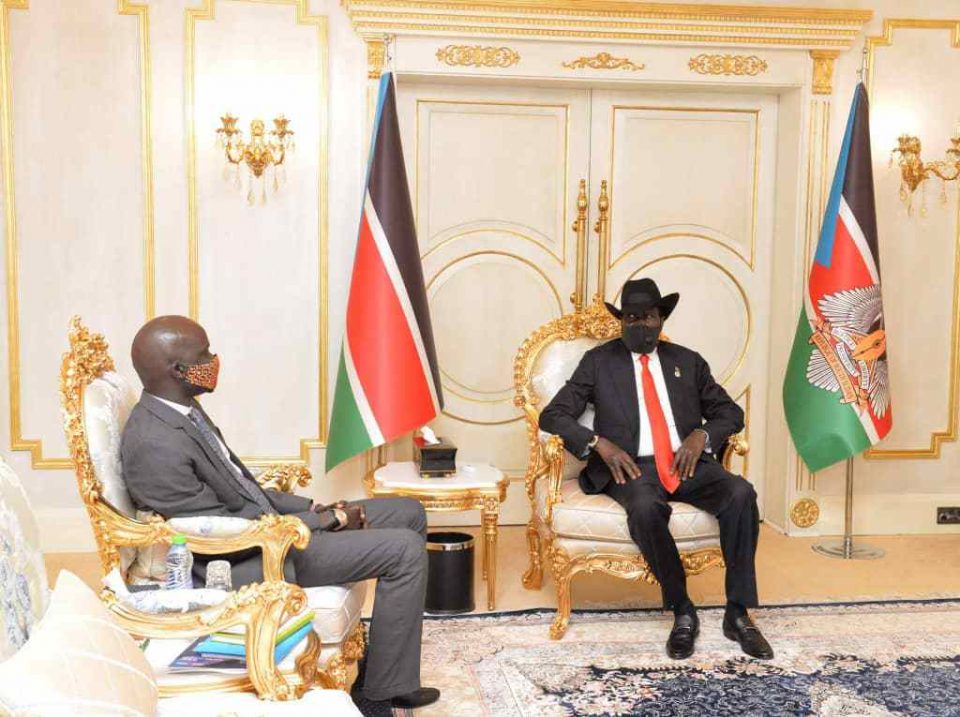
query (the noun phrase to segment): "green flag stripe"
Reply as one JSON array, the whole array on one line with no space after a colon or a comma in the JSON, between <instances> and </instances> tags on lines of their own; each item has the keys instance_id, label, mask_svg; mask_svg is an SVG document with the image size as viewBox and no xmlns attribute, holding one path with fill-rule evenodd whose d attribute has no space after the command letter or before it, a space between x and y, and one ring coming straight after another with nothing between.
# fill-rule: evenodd
<instances>
[{"instance_id":1,"label":"green flag stripe","mask_svg":"<svg viewBox=\"0 0 960 717\"><path fill-rule=\"evenodd\" d=\"M797 329L783 387L783 397L786 419L797 450L811 472L815 472L861 452L870 446L871 442L864 429L853 405L840 403L840 393L819 388L809 383L806 374L807 366L814 347L809 341L812 333L805 311L801 310Z\"/></svg>"},{"instance_id":2,"label":"green flag stripe","mask_svg":"<svg viewBox=\"0 0 960 717\"><path fill-rule=\"evenodd\" d=\"M325 462L326 470L330 470L333 466L372 447L373 444L363 421L355 399L347 371L343 351L341 351L336 384L331 422L332 429L328 443Z\"/></svg>"}]
</instances>

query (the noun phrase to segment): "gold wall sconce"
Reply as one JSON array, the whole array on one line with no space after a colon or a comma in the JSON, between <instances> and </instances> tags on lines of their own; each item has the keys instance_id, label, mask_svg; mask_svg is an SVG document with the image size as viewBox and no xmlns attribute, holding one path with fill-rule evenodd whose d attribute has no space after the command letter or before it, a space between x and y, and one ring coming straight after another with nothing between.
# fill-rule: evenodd
<instances>
[{"instance_id":1,"label":"gold wall sconce","mask_svg":"<svg viewBox=\"0 0 960 717\"><path fill-rule=\"evenodd\" d=\"M241 189L241 165L247 168L247 201L252 206L255 202L255 186L259 183L261 204L266 204L266 171L270 168L274 193L278 191L281 184L287 180L284 163L287 153L294 151L293 131L288 128L290 121L281 114L273 120L274 128L267 137L264 122L258 118L250 122L250 141L243 140L243 131L237 128L238 118L228 113L221 117L221 127L216 130L218 147L225 152L224 179L229 181L232 175L235 187Z\"/></svg>"},{"instance_id":2,"label":"gold wall sconce","mask_svg":"<svg viewBox=\"0 0 960 717\"><path fill-rule=\"evenodd\" d=\"M941 182L940 203L947 204L946 183L957 180L960 175L960 125L950 140L952 146L946 150L947 159L943 161L924 162L921 157L921 143L918 137L905 134L898 136L898 147L891 151L890 166L894 165L894 155L899 155L898 162L901 174L900 197L907 206L908 215L913 213L912 195L920 186L923 197L920 210L921 217L926 215L926 202L925 181L935 175Z\"/></svg>"}]
</instances>

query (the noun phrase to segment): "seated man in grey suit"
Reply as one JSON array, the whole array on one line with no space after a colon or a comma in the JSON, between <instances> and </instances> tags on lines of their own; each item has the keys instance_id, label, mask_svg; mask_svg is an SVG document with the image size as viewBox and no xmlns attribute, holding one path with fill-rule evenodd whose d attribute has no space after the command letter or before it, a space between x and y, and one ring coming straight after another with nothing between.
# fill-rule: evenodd
<instances>
[{"instance_id":1,"label":"seated man in grey suit","mask_svg":"<svg viewBox=\"0 0 960 717\"><path fill-rule=\"evenodd\" d=\"M136 505L167 517L210 515L255 519L269 513L296 515L314 532L306 550L292 550L284 569L288 580L309 587L378 578L362 694L371 701L390 700L394 707L411 708L430 704L439 698L439 690L420 686L420 651L427 568L425 548L426 518L421 504L409 499L377 499L322 507L303 497L260 488L240 459L228 448L222 435L194 397L215 390L220 360L211 352L204 328L184 317L167 316L154 319L142 327L133 341L132 360L145 390L125 426L122 438L122 468L127 487ZM221 557L231 560L234 586L263 580L261 554L253 550ZM206 562L218 556L196 556L195 565L202 579Z\"/></svg>"}]
</instances>

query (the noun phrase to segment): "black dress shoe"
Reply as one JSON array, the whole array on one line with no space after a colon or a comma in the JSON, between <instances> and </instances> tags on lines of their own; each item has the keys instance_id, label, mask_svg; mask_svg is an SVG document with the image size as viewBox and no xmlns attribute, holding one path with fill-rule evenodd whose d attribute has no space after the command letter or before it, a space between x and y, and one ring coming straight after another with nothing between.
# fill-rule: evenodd
<instances>
[{"instance_id":1,"label":"black dress shoe","mask_svg":"<svg viewBox=\"0 0 960 717\"><path fill-rule=\"evenodd\" d=\"M685 659L690 657L694 651L695 640L699 632L699 618L694 614L682 614L675 617L674 624L667 641L666 648L668 656L673 659Z\"/></svg>"},{"instance_id":2,"label":"black dress shoe","mask_svg":"<svg viewBox=\"0 0 960 717\"><path fill-rule=\"evenodd\" d=\"M748 615L743 615L732 619L725 617L723 623L723 634L729 639L739 643L744 653L750 656L760 659L771 659L775 656L772 648Z\"/></svg>"},{"instance_id":3,"label":"black dress shoe","mask_svg":"<svg viewBox=\"0 0 960 717\"><path fill-rule=\"evenodd\" d=\"M391 699L391 705L393 708L414 709L432 704L438 700L440 696L440 692L437 688L422 687L414 691L403 695L396 696Z\"/></svg>"}]
</instances>

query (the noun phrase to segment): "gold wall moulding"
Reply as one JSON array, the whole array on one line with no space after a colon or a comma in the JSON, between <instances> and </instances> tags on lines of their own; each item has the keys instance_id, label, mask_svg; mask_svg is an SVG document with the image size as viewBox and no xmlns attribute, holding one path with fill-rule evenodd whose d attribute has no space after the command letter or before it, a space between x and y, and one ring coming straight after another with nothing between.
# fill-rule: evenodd
<instances>
[{"instance_id":1,"label":"gold wall moulding","mask_svg":"<svg viewBox=\"0 0 960 717\"><path fill-rule=\"evenodd\" d=\"M200 236L198 214L197 166L195 105L196 93L196 23L216 21L216 0L204 0L201 6L185 9L185 51L184 76L187 134L188 233L187 240L189 281L188 290L188 310L190 318L199 321ZM311 451L325 448L328 435L327 407L328 341L327 265L328 201L328 173L321 170L317 190L317 202L319 219L318 244L318 277L317 296L320 309L318 319L318 369L319 384L317 437L300 438L298 456L240 456L249 467L270 466L276 464L309 464ZM316 33L319 67L317 86L320 107L318 124L319 150L316 161L321 169L328 166L328 63L329 43L328 16L321 14L310 14L308 0L230 0L230 2L295 9L295 22L297 26L313 27Z\"/></svg>"},{"instance_id":2,"label":"gold wall moulding","mask_svg":"<svg viewBox=\"0 0 960 717\"><path fill-rule=\"evenodd\" d=\"M340 0L356 32L364 37L384 33L478 37L484 36L558 39L623 40L663 45L694 44L698 46L763 45L807 49L848 49L858 39L862 26L874 16L871 10L854 10L670 3L638 3L612 0L486 0L474 4L464 0Z\"/></svg>"},{"instance_id":3,"label":"gold wall moulding","mask_svg":"<svg viewBox=\"0 0 960 717\"><path fill-rule=\"evenodd\" d=\"M571 61L561 63L564 68L571 69L621 70L630 71L639 71L645 69L645 65L635 63L629 59L616 57L606 52L601 52L591 57L584 56Z\"/></svg>"},{"instance_id":4,"label":"gold wall moulding","mask_svg":"<svg viewBox=\"0 0 960 717\"><path fill-rule=\"evenodd\" d=\"M657 239L678 236L694 237L707 240L729 251L745 262L750 269L754 269L756 255L761 157L761 108L716 107L636 105L614 105L611 123L611 137L616 137L617 113L631 111L650 111L660 113L705 113L720 114L729 113L741 116L753 116L754 142L753 158L749 256L745 255L732 245L733 241L729 244L706 235L697 236L688 232L681 234L673 232L665 232L662 236L654 236L640 240L621 252L614 260L610 256L610 246L604 247L602 241L599 268L600 285L605 286L605 276L607 271L619 265L640 248ZM611 146L610 161L611 175L616 177L616 141ZM705 225L685 225L699 227L720 234L718 230ZM613 198L611 189L611 203ZM662 225L668 227L675 225Z\"/></svg>"},{"instance_id":5,"label":"gold wall moulding","mask_svg":"<svg viewBox=\"0 0 960 717\"><path fill-rule=\"evenodd\" d=\"M221 127L216 130L218 147L223 151L225 156L224 179L229 180L232 174L234 186L241 189L241 165L247 166L248 184L247 202L251 205L255 204L254 184L257 179L260 184L261 205L266 203L266 179L262 176L269 167L272 171L272 183L274 192L278 191L281 183L286 182L286 168L284 164L288 152L292 153L295 148L294 131L288 129L290 122L282 114L273 119L274 128L269 133L268 139L263 120L255 119L250 122L250 139L244 142L243 131L237 128L238 118L227 113L221 117Z\"/></svg>"},{"instance_id":6,"label":"gold wall moulding","mask_svg":"<svg viewBox=\"0 0 960 717\"><path fill-rule=\"evenodd\" d=\"M954 259L951 340L950 344L949 371L946 412L947 418L945 427L931 431L928 444L923 446L889 448L871 447L864 452L864 457L869 460L940 460L942 443L957 441L960 412L960 379L958 375L960 350L960 223L957 223L954 241ZM866 37L868 90L870 98L875 98L876 76L875 61L878 48L892 46L894 42L894 30L919 30L943 33L941 37L949 42L949 47L960 50L960 19L932 19L896 18L884 20L881 35ZM897 76L902 75L900 66L890 68Z\"/></svg>"},{"instance_id":7,"label":"gold wall moulding","mask_svg":"<svg viewBox=\"0 0 960 717\"><path fill-rule=\"evenodd\" d=\"M426 287L429 302L432 297L430 291L436 281L453 267L463 262L480 257L502 257L526 266L542 279L544 285L549 288L556 303L558 316L564 315L563 302L556 286L544 269L525 257L500 250L480 250L461 255L441 267L426 280ZM448 407L443 410L443 415L465 424L480 426L496 426L505 425L523 420L522 412L510 418L500 419L488 419L472 418L454 412ZM465 396L447 383L442 381L444 390L473 404L492 403L511 403L512 397L494 400L479 400ZM457 381L456 383L465 388L476 391Z\"/></svg>"},{"instance_id":8,"label":"gold wall moulding","mask_svg":"<svg viewBox=\"0 0 960 717\"><path fill-rule=\"evenodd\" d=\"M20 334L19 327L19 251L15 193L16 185L14 148L12 54L10 34L10 11L29 11L29 0L0 0L0 123L0 164L2 171L5 233L9 408L11 451L29 451L32 469L56 470L73 469L71 458L45 456L42 439L24 437L21 416ZM143 183L143 294L145 319L150 320L155 314L155 276L154 195L152 153L152 84L149 11L148 5L127 0L117 0L116 11L120 16L137 17L139 37L138 47L141 153L141 171Z\"/></svg>"},{"instance_id":9,"label":"gold wall moulding","mask_svg":"<svg viewBox=\"0 0 960 717\"><path fill-rule=\"evenodd\" d=\"M508 47L501 47L474 45L451 45L437 49L436 56L439 61L450 66L493 67L506 68L518 64L521 58L518 52Z\"/></svg>"},{"instance_id":10,"label":"gold wall moulding","mask_svg":"<svg viewBox=\"0 0 960 717\"><path fill-rule=\"evenodd\" d=\"M701 54L690 58L688 66L691 71L704 75L717 75L756 76L767 71L768 66L766 61L754 55L749 56L724 54Z\"/></svg>"},{"instance_id":11,"label":"gold wall moulding","mask_svg":"<svg viewBox=\"0 0 960 717\"><path fill-rule=\"evenodd\" d=\"M813 50L809 53L813 61L813 69L812 92L816 95L828 95L832 94L832 87L834 68L834 63L839 54L837 51Z\"/></svg>"},{"instance_id":12,"label":"gold wall moulding","mask_svg":"<svg viewBox=\"0 0 960 717\"><path fill-rule=\"evenodd\" d=\"M414 142L414 191L413 200L415 221L422 232L431 234L427 241L430 247L421 257L422 261L442 247L457 239L489 229L512 236L544 249L564 267L567 265L567 236L563 229L564 218L568 216L568 194L565 190L569 183L571 122L571 105L566 103L532 102L497 100L449 100L418 97L416 103ZM467 108L472 112L476 108L484 108L480 111L489 115L510 109L516 109L523 113L532 110L530 117L546 110L557 110L563 112L563 174L562 211L559 215L557 238L562 237L558 253L550 235L519 224L510 223L506 226L495 224L496 220L481 219L482 227L469 228L435 243L435 239L440 233L428 232L429 226L420 224L421 183L420 168L422 159L429 156L429 134L426 142L421 142L421 127L431 127L428 113L440 108L456 111L460 108ZM426 121L421 122L421 114L428 117Z\"/></svg>"},{"instance_id":13,"label":"gold wall moulding","mask_svg":"<svg viewBox=\"0 0 960 717\"><path fill-rule=\"evenodd\" d=\"M794 503L790 513L790 517L795 526L802 528L809 528L816 524L820 516L820 509L816 501L810 498L803 498Z\"/></svg>"}]
</instances>

